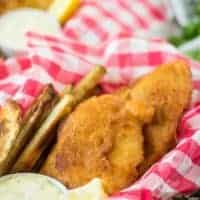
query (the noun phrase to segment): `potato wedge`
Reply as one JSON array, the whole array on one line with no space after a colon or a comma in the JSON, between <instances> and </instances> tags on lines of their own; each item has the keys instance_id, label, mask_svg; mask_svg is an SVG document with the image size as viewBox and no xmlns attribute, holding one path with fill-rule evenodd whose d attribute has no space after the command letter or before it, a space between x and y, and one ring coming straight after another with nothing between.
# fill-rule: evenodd
<instances>
[{"instance_id":1,"label":"potato wedge","mask_svg":"<svg viewBox=\"0 0 200 200\"><path fill-rule=\"evenodd\" d=\"M56 102L58 102L59 98L52 84L47 84L43 89L41 93L35 100L29 108L26 113L23 120L25 125L27 123L35 112L37 112L39 109L41 114L38 116L38 120L39 122L35 128L36 129L37 129L48 115L51 110L50 108L55 106ZM46 111L44 113L42 110L42 109Z\"/></svg>"},{"instance_id":2,"label":"potato wedge","mask_svg":"<svg viewBox=\"0 0 200 200\"><path fill-rule=\"evenodd\" d=\"M6 173L7 171L7 165L9 157L9 154L12 149L15 142L20 132L20 128L22 123L21 114L22 114L21 111L20 107L18 106L16 102L10 100L6 102L6 103L0 110L0 175L2 175Z\"/></svg>"},{"instance_id":3,"label":"potato wedge","mask_svg":"<svg viewBox=\"0 0 200 200\"><path fill-rule=\"evenodd\" d=\"M24 148L29 142L34 135L36 130L41 124L44 120L47 117L58 100L58 97L52 85L48 85L44 87L44 88L40 95L39 95L30 107L24 117L20 132L18 136L13 144L12 148L8 155L6 166L6 171L9 171L16 161L20 154L23 150Z\"/></svg>"},{"instance_id":4,"label":"potato wedge","mask_svg":"<svg viewBox=\"0 0 200 200\"><path fill-rule=\"evenodd\" d=\"M47 141L46 140L47 146L45 150L44 150L40 156L37 161L32 168L32 170L31 171L36 173L39 172L44 162L46 161L47 157L51 151L52 149L52 148L56 142L57 139L56 138L57 135L53 133L57 133L57 127L58 129L57 125L55 128L51 130L51 136L53 137L49 137Z\"/></svg>"},{"instance_id":5,"label":"potato wedge","mask_svg":"<svg viewBox=\"0 0 200 200\"><path fill-rule=\"evenodd\" d=\"M67 94L59 101L53 110L48 117L44 122L41 127L40 127L31 141L22 153L17 161L13 167L11 171L13 172L30 171L32 170L35 165L42 154L43 151L48 147L49 143L49 138L54 138L55 134L56 133L51 133L51 131L62 118L69 113L70 113L73 107L74 103L74 99L71 95Z\"/></svg>"}]
</instances>

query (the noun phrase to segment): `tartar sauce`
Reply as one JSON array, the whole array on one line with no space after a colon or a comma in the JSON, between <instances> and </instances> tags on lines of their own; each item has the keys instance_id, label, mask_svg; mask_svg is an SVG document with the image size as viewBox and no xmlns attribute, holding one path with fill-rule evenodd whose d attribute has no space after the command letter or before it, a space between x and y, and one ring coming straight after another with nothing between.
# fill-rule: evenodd
<instances>
[{"instance_id":1,"label":"tartar sauce","mask_svg":"<svg viewBox=\"0 0 200 200\"><path fill-rule=\"evenodd\" d=\"M0 179L0 199L3 200L66 200L67 190L63 185L51 178L41 175L37 174L25 173L23 174L17 174L5 176L1 178Z\"/></svg>"},{"instance_id":2,"label":"tartar sauce","mask_svg":"<svg viewBox=\"0 0 200 200\"><path fill-rule=\"evenodd\" d=\"M0 49L8 56L10 56L14 54L19 54L25 52L26 52L28 46L27 45L27 40L26 33L30 31L44 35L57 36L61 36L61 29L59 24L57 20L47 12L38 9L28 8L22 8L12 11L10 11L0 17L0 29L1 27L0 36ZM41 41L40 44L42 45Z\"/></svg>"}]
</instances>

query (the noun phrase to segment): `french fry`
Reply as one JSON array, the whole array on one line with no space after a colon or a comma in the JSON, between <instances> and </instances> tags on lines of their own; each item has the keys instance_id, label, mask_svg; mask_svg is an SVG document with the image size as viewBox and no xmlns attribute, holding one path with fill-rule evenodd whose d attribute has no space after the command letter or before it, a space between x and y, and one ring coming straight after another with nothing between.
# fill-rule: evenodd
<instances>
[{"instance_id":1,"label":"french fry","mask_svg":"<svg viewBox=\"0 0 200 200\"><path fill-rule=\"evenodd\" d=\"M39 129L38 130L33 138L29 144L22 153L10 172L30 171L31 171L43 152L47 147L48 146L48 142L46 143L51 135L48 135L51 131L56 125L61 118L70 113L73 107L74 101L74 99L72 95L66 94L58 103Z\"/></svg>"},{"instance_id":2,"label":"french fry","mask_svg":"<svg viewBox=\"0 0 200 200\"><path fill-rule=\"evenodd\" d=\"M102 94L101 88L97 85L95 88L88 92L82 101L87 99L93 96L100 96L98 95Z\"/></svg>"},{"instance_id":3,"label":"french fry","mask_svg":"<svg viewBox=\"0 0 200 200\"><path fill-rule=\"evenodd\" d=\"M63 90L60 95L61 97L65 94L69 93L73 94L75 98L77 103L83 100L84 98L89 97L93 94L94 94L98 93L99 87L98 89L97 85L102 77L105 73L106 71L104 67L98 65L84 78L73 88L72 85L67 85Z\"/></svg>"},{"instance_id":4,"label":"french fry","mask_svg":"<svg viewBox=\"0 0 200 200\"><path fill-rule=\"evenodd\" d=\"M35 125L35 129L34 129L36 133L36 130L41 126L44 121L48 116L51 112L59 100L59 97L56 95L50 102L45 105L44 104L43 111L39 117L37 123Z\"/></svg>"},{"instance_id":5,"label":"french fry","mask_svg":"<svg viewBox=\"0 0 200 200\"><path fill-rule=\"evenodd\" d=\"M4 175L7 171L7 165L10 151L12 150L12 147L15 141L19 134L21 125L22 123L21 115L21 111L19 107L16 102L10 100L6 102L6 103L0 110L0 175Z\"/></svg>"},{"instance_id":6,"label":"french fry","mask_svg":"<svg viewBox=\"0 0 200 200\"><path fill-rule=\"evenodd\" d=\"M78 83L75 87L73 91L73 94L75 98L75 101L78 103L84 99L97 85L103 76L106 72L105 68L101 66L96 66L89 74Z\"/></svg>"},{"instance_id":7,"label":"french fry","mask_svg":"<svg viewBox=\"0 0 200 200\"><path fill-rule=\"evenodd\" d=\"M45 117L48 115L55 104L57 102L58 98L54 89L51 85L47 85L39 96L31 106L25 115L23 121L20 132L18 136L13 144L12 148L7 157L7 161L5 166L4 169L5 172L8 172L13 165L24 148L34 135L36 128L43 122Z\"/></svg>"},{"instance_id":8,"label":"french fry","mask_svg":"<svg viewBox=\"0 0 200 200\"><path fill-rule=\"evenodd\" d=\"M56 92L51 84L47 84L49 85L46 85L43 89L41 93L35 100L29 108L25 114L24 119L25 120L23 120L25 124L26 124L26 123L33 114L38 108L41 105L39 104L44 104L46 105L51 103L53 99L57 96Z\"/></svg>"},{"instance_id":9,"label":"french fry","mask_svg":"<svg viewBox=\"0 0 200 200\"><path fill-rule=\"evenodd\" d=\"M97 66L72 90L72 94L68 94L70 90L64 90L62 98L60 100L52 111L35 134L35 135L31 141L22 153L17 161L13 167L11 171L12 172L31 171L35 167L37 162L41 159L41 156L45 150L56 136L56 131L52 132L58 123L65 117L70 114L74 107L90 93L92 89L94 89L102 77L105 73L105 69L103 67Z\"/></svg>"},{"instance_id":10,"label":"french fry","mask_svg":"<svg viewBox=\"0 0 200 200\"><path fill-rule=\"evenodd\" d=\"M47 157L51 151L52 149L52 148L56 142L56 137L57 135L53 133L57 133L57 128L59 127L55 126L55 128L51 130L51 138L50 136L46 142L47 143L47 147L41 155L40 158L38 158L37 162L36 162L31 171L34 172L39 172L40 170L40 169L47 158Z\"/></svg>"}]
</instances>

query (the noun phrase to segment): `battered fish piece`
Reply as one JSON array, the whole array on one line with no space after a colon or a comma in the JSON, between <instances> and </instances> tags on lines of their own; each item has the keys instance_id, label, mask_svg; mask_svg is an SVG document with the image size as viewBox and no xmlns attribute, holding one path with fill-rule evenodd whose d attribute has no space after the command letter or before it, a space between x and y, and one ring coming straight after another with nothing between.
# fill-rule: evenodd
<instances>
[{"instance_id":1,"label":"battered fish piece","mask_svg":"<svg viewBox=\"0 0 200 200\"><path fill-rule=\"evenodd\" d=\"M129 114L124 108L125 101L119 98L115 95L104 95L99 97L94 97L79 105L75 111L71 115L62 125L59 132L58 142L41 170L42 173L56 178L65 184L67 187L72 188L86 184L93 178L98 177L102 179L106 191L110 194L119 190L129 185L138 178L137 166L143 161L143 142L142 127L140 122Z\"/></svg>"},{"instance_id":2,"label":"battered fish piece","mask_svg":"<svg viewBox=\"0 0 200 200\"><path fill-rule=\"evenodd\" d=\"M144 127L143 131L144 137L144 141L145 155L143 163L140 165L139 170L141 175L154 163L157 161L176 144L176 136L178 123L181 116L184 110L188 105L191 98L192 86L191 73L187 64L183 61L178 61L162 65L159 67L152 73L143 78L139 81L130 89L129 88L130 101L127 102L127 109L132 112L134 116L139 114L142 121L145 119L144 114L144 108L140 109L140 104L148 104L148 106L153 108L154 112L154 116L152 122Z\"/></svg>"},{"instance_id":3,"label":"battered fish piece","mask_svg":"<svg viewBox=\"0 0 200 200\"><path fill-rule=\"evenodd\" d=\"M64 121L60 129L57 143L44 165L41 172L47 175L57 178L67 186L71 188L83 185L88 182L93 178L97 177L102 179L106 190L110 194L118 191L130 185L140 177L152 164L158 160L170 149L176 144L176 133L179 120L184 110L188 105L191 95L192 86L190 70L186 63L182 61L177 61L168 64L162 65L152 72L134 83L134 85L123 89L111 95L105 95L98 97L94 97L86 101L79 105L69 118Z\"/></svg>"}]
</instances>

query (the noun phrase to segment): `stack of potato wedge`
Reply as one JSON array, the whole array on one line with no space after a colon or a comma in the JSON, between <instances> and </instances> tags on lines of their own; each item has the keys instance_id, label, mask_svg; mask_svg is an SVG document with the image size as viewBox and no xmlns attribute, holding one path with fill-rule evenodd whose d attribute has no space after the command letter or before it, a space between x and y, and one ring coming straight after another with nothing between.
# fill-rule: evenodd
<instances>
[{"instance_id":1,"label":"stack of potato wedge","mask_svg":"<svg viewBox=\"0 0 200 200\"><path fill-rule=\"evenodd\" d=\"M51 84L46 85L39 96L35 100L24 115L23 118L19 105L15 102L9 99L0 110L0 176L11 173L22 172L37 172L47 156L49 151L56 140L57 134L57 126L62 119L68 116L75 107L75 106L95 92L98 84L101 79L106 72L104 68L100 66L97 66L74 87L68 85L59 95Z\"/></svg>"}]
</instances>

